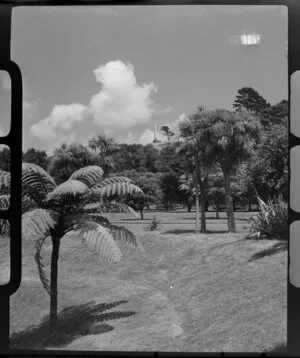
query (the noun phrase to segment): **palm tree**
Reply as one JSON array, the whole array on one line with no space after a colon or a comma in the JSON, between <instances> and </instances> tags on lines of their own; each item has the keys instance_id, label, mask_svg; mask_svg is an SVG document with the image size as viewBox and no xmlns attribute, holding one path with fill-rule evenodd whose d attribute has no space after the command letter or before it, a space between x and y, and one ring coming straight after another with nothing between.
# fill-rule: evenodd
<instances>
[{"instance_id":1,"label":"palm tree","mask_svg":"<svg viewBox=\"0 0 300 358\"><path fill-rule=\"evenodd\" d=\"M131 180L125 177L115 177L103 179L103 170L97 166L87 166L76 171L63 183L57 186L52 177L43 169L37 165L30 163L22 163L22 172L23 200L29 202L29 210L24 212L22 216L22 232L24 240L34 240L36 249L35 258L42 284L50 296L50 335L54 334L57 326L57 285L59 252L61 240L71 233L82 238L82 242L90 249L96 252L105 260L109 262L116 262L120 260L122 255L115 241L120 240L128 243L137 248L141 248L139 241L127 228L112 225L101 213L113 210L120 212L134 212L131 208L123 204L119 204L115 201L111 202L107 200L122 195L143 192L140 188L133 184ZM46 273L41 255L42 246L47 239L52 241L50 283ZM10 188L10 176L8 172L0 171L0 187ZM107 199L103 205L93 205L93 201L98 201L99 197Z\"/></svg>"},{"instance_id":2,"label":"palm tree","mask_svg":"<svg viewBox=\"0 0 300 358\"><path fill-rule=\"evenodd\" d=\"M206 134L207 138L206 143L212 150L214 160L219 166L223 173L225 196L227 212L228 228L229 232L235 232L236 230L234 215L232 191L231 186L232 176L240 163L250 158L260 138L260 127L259 120L252 114L244 110L234 112L219 109L208 112Z\"/></svg>"},{"instance_id":3,"label":"palm tree","mask_svg":"<svg viewBox=\"0 0 300 358\"><path fill-rule=\"evenodd\" d=\"M179 126L180 134L183 139L179 146L179 150L186 158L186 164L187 174L193 173L194 178L193 183L195 190L196 218L196 226L195 233L206 232L205 205L205 201L207 193L208 176L211 169L212 160L211 159L211 152L210 148L207 144L206 131L205 132L206 124L206 113L203 107L199 107L198 112L197 112L187 118L189 119L180 122ZM199 210L199 199L200 197L201 215L201 227L200 229Z\"/></svg>"}]
</instances>

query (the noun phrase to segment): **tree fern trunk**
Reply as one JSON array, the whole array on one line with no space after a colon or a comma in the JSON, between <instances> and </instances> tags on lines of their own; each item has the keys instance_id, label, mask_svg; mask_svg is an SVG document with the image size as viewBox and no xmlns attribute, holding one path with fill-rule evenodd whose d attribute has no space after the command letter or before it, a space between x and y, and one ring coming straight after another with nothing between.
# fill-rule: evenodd
<instances>
[{"instance_id":1,"label":"tree fern trunk","mask_svg":"<svg viewBox=\"0 0 300 358\"><path fill-rule=\"evenodd\" d=\"M59 249L60 243L60 239L57 237L53 237L52 240L53 247L52 251L51 262L51 272L50 295L50 334L52 337L55 333L57 328L57 287L58 269Z\"/></svg>"},{"instance_id":2,"label":"tree fern trunk","mask_svg":"<svg viewBox=\"0 0 300 358\"><path fill-rule=\"evenodd\" d=\"M223 171L224 179L224 184L225 194L226 204L227 214L228 228L229 232L233 232L232 233L236 232L235 221L234 217L233 204L233 200L231 192L230 183L230 176L228 172L227 171Z\"/></svg>"}]
</instances>

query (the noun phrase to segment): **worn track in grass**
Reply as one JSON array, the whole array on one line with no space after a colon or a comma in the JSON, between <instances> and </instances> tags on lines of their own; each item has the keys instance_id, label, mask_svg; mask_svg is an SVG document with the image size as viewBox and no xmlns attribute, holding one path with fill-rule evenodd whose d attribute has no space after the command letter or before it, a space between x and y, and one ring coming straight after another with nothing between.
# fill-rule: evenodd
<instances>
[{"instance_id":1,"label":"worn track in grass","mask_svg":"<svg viewBox=\"0 0 300 358\"><path fill-rule=\"evenodd\" d=\"M32 253L33 244L24 243L22 285L11 301L11 347L80 350L178 351L185 352L213 351L260 352L286 343L286 296L287 254L285 250L271 250L276 245L275 241L257 241L241 240L245 235L244 222L238 221L239 232L235 234L225 233L226 225L208 224L213 233L196 235L192 233L193 226L177 228L173 225L164 225L159 232L145 232L139 224L123 223L140 237L146 253L131 250L120 244L124 255L123 261L117 264L105 264L99 261L97 256L86 251L77 239L69 238L62 243L59 264L59 303L61 323L64 328L60 342L44 342L45 326L41 322L48 314L49 298L39 281ZM50 244L43 251L45 262L49 262ZM108 315L97 311L100 307L111 307ZM119 307L103 305L122 301ZM260 252L268 252L260 257ZM2 256L0 264L4 265Z\"/></svg>"}]
</instances>

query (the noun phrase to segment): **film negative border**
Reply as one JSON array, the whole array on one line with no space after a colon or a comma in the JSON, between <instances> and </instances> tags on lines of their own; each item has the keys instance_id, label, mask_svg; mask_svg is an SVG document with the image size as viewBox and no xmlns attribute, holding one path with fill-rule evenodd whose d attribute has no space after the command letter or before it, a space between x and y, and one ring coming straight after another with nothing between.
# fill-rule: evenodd
<instances>
[{"instance_id":1,"label":"film negative border","mask_svg":"<svg viewBox=\"0 0 300 358\"><path fill-rule=\"evenodd\" d=\"M12 8L6 5L0 5L0 15L1 31L0 40L1 48L0 69L7 71L11 79L11 129L7 136L0 138L0 144L5 144L10 148L11 158L11 189L10 206L6 211L0 212L0 218L9 220L10 226L10 279L8 283L0 287L0 307L1 311L0 320L0 351L9 347L9 298L19 287L21 280L21 185L21 164L22 142L22 78L20 69L16 64L10 61L10 50L11 12Z\"/></svg>"},{"instance_id":2,"label":"film negative border","mask_svg":"<svg viewBox=\"0 0 300 358\"><path fill-rule=\"evenodd\" d=\"M18 288L21 281L21 165L22 143L22 76L18 65L10 61L11 15L13 6L38 5L65 5L67 2L49 1L28 1L7 1L0 5L0 43L1 49L0 70L5 70L9 73L12 82L11 97L11 131L6 137L0 138L0 143L9 146L11 151L11 185L12 191L10 208L6 211L0 212L0 218L8 219L11 224L11 278L9 283L0 288L0 353L14 353L9 350L9 298ZM210 5L284 5L288 7L289 25L288 61L289 65L289 100L291 97L291 75L296 71L300 70L300 44L299 40L300 26L300 2L296 0L258 1L260 0L233 1L212 0L202 1L192 1L149 1L145 2L127 1L119 4L126 5L181 5L197 4ZM299 306L300 298L300 288L294 287L290 282L289 272L290 257L287 270L288 286L288 327L287 334L288 354L300 354L300 310ZM71 1L68 5L111 5L116 3L109 1ZM289 149L300 144L300 138L291 133L290 118L289 114ZM300 219L300 213L291 209L289 199L289 220L290 224ZM35 355L39 352L27 352L26 354ZM76 355L85 355L89 352L82 352ZM231 356L237 355L228 353L222 355ZM291 173L289 167L289 182L291 179ZM51 356L51 350L46 354ZM152 356L159 356L153 352ZM165 356L168 354L160 354Z\"/></svg>"}]
</instances>

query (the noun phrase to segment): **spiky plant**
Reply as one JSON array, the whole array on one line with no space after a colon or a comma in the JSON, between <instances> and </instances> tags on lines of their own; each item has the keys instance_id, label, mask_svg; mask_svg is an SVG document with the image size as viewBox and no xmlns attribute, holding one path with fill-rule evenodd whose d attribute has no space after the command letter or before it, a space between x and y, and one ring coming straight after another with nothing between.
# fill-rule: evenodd
<instances>
[{"instance_id":1,"label":"spiky plant","mask_svg":"<svg viewBox=\"0 0 300 358\"><path fill-rule=\"evenodd\" d=\"M137 238L128 230L124 227L119 227L111 224L107 218L101 216L101 212L107 212L111 209L115 212L134 212L131 208L123 204L119 205L115 199L111 204L108 199L123 195L143 192L140 188L133 184L131 180L125 177L112 177L103 180L103 170L97 166L88 166L75 171L68 180L57 186L52 177L43 169L37 165L29 163L22 163L22 187L23 199L26 203L26 209L22 217L22 231L23 239L34 241L36 250L35 257L41 282L50 296L50 335L55 332L57 324L57 288L58 266L60 243L67 233L75 233L88 248L98 253L100 257L109 262L116 262L120 260L122 255L115 241L120 240L130 244L136 248L142 248ZM52 240L50 279L47 277L41 254L42 246L46 240ZM8 189L10 185L10 174L1 170L0 175L0 187ZM105 197L105 204L99 205L92 203ZM7 196L3 201L7 201Z\"/></svg>"},{"instance_id":2,"label":"spiky plant","mask_svg":"<svg viewBox=\"0 0 300 358\"><path fill-rule=\"evenodd\" d=\"M258 195L257 198L259 206L259 211L256 215L252 216L249 220L250 224L250 234L246 237L261 239L259 238L270 239L287 240L289 231L288 214L288 206L287 202L283 198L281 194L277 199L273 200L270 199L265 203Z\"/></svg>"}]
</instances>

